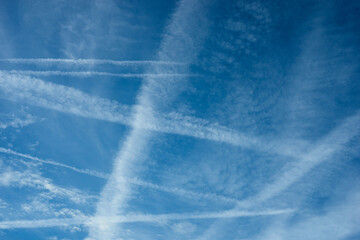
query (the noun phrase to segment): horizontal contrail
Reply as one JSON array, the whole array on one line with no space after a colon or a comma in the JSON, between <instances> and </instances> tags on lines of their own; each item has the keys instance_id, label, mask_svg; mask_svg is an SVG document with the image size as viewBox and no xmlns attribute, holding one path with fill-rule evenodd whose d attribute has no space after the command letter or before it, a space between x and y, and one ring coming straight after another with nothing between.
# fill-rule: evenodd
<instances>
[{"instance_id":1,"label":"horizontal contrail","mask_svg":"<svg viewBox=\"0 0 360 240\"><path fill-rule=\"evenodd\" d=\"M36 76L73 76L78 77L101 76L113 77L126 78L139 78L150 77L154 78L175 77L186 77L197 76L199 75L189 74L173 73L153 74L149 73L143 74L121 73L114 73L95 71L43 71L21 70L0 70L0 72L4 73L13 74L29 75Z\"/></svg>"},{"instance_id":2,"label":"horizontal contrail","mask_svg":"<svg viewBox=\"0 0 360 240\"><path fill-rule=\"evenodd\" d=\"M73 225L85 225L89 226L116 223L155 222L161 222L175 220L205 219L234 218L265 216L289 214L295 211L292 209L284 209L280 210L270 210L254 212L250 211L234 211L232 210L216 212L194 213L155 214L133 214L116 216L96 217L84 217L70 218L54 219L32 220L26 220L4 221L0 222L0 229L32 228L42 228L59 227Z\"/></svg>"},{"instance_id":3,"label":"horizontal contrail","mask_svg":"<svg viewBox=\"0 0 360 240\"><path fill-rule=\"evenodd\" d=\"M87 65L100 64L123 65L127 66L128 65L148 65L146 64L155 65L184 65L184 63L178 62L160 61L148 60L132 61L128 60L124 61L119 60L99 59L71 59L51 58L10 58L6 59L0 59L0 62L20 63L33 64L51 64L55 63L66 64Z\"/></svg>"},{"instance_id":4,"label":"horizontal contrail","mask_svg":"<svg viewBox=\"0 0 360 240\"><path fill-rule=\"evenodd\" d=\"M212 193L201 193L187 190L175 187L168 187L152 183L136 178L127 178L121 177L121 181L125 182L146 188L150 188L156 190L170 193L175 195L179 195L188 198L202 198L215 201L219 201L236 204L237 203L241 203L241 201L237 199L216 194ZM0 152L3 153L13 155L50 165L66 168L79 173L104 179L108 179L109 174L87 169L81 169L68 165L50 160L46 160L26 154L21 153L8 149L0 147Z\"/></svg>"}]
</instances>

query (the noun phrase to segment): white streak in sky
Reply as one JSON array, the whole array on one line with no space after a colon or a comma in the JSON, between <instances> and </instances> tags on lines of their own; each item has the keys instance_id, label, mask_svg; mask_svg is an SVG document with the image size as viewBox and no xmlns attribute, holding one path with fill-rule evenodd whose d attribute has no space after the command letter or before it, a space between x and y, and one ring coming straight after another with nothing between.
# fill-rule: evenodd
<instances>
[{"instance_id":1,"label":"white streak in sky","mask_svg":"<svg viewBox=\"0 0 360 240\"><path fill-rule=\"evenodd\" d=\"M133 128L115 160L114 168L111 177L102 192L97 207L95 218L105 218L116 215L122 215L132 191L130 186L121 182L121 177L131 178L139 174L141 170L142 163L146 158L146 151L150 144L151 132L145 130L140 126L157 124L157 120L153 112L162 112L172 102L186 82L171 78L166 81L159 81L149 77L144 79L144 82L137 97L138 104L134 109L132 117L134 123ZM165 32L158 55L159 61L169 61L178 60L189 63L195 60L199 49L199 41L202 41L205 34L203 30L207 22L204 13L203 5L201 1L183 0L179 4L168 25ZM106 220L97 223L89 228L89 239L117 239L122 235L118 223ZM154 66L152 72L162 73L165 70L158 66Z\"/></svg>"},{"instance_id":2,"label":"white streak in sky","mask_svg":"<svg viewBox=\"0 0 360 240\"><path fill-rule=\"evenodd\" d=\"M348 194L343 195L340 199L331 205L326 207L318 214L307 214L298 220L290 224L291 220L286 218L284 219L275 220L266 231L257 237L253 237L254 240L276 240L283 239L300 240L309 239L316 240L321 239L332 240L357 239L353 236L358 236L360 221L360 206L359 208L360 197L359 190L355 188Z\"/></svg>"},{"instance_id":3,"label":"white streak in sky","mask_svg":"<svg viewBox=\"0 0 360 240\"><path fill-rule=\"evenodd\" d=\"M76 115L88 118L103 120L125 124L129 124L128 120L130 113L130 108L126 106L113 101L98 97L95 97L73 88L47 82L38 79L25 76L8 74L0 72L0 92L2 92L1 97L4 98L15 101L23 101L33 105Z\"/></svg>"},{"instance_id":4,"label":"white streak in sky","mask_svg":"<svg viewBox=\"0 0 360 240\"><path fill-rule=\"evenodd\" d=\"M208 121L192 117L184 116L178 113L164 114L152 111L151 106L136 106L137 110L142 112L142 119L148 119L145 121L130 121L131 107L117 102L99 97L89 95L81 91L70 87L43 81L39 79L27 76L12 74L8 74L0 71L0 92L3 92L0 97L14 101L25 102L29 104L79 116L123 124L141 129L181 135L221 142L252 149L256 149L267 152L274 152L278 154L289 156L298 155L295 150L290 151L283 148L272 148L270 143L266 144L257 138L246 136L234 130L215 124L209 123Z\"/></svg>"},{"instance_id":5,"label":"white streak in sky","mask_svg":"<svg viewBox=\"0 0 360 240\"><path fill-rule=\"evenodd\" d=\"M87 201L85 200L92 199L96 199L97 197L83 193L82 191L75 189L70 189L58 186L52 183L50 179L43 177L38 173L26 170L27 171L15 171L10 168L3 168L0 174L0 186L7 187L29 187L38 189L43 190L47 192L51 195L58 197L65 197L76 203L83 203Z\"/></svg>"},{"instance_id":6,"label":"white streak in sky","mask_svg":"<svg viewBox=\"0 0 360 240\"><path fill-rule=\"evenodd\" d=\"M302 154L290 164L284 168L273 182L264 187L264 189L254 196L244 200L237 204L237 205L233 210L255 207L268 200L280 194L297 181L298 181L312 169L324 162L331 159L336 154L340 152L351 139L359 134L360 122L360 110L353 115L344 120L343 122L327 135L318 142L309 153ZM221 223L215 222L207 231L211 233L218 230ZM206 233L196 239L207 239Z\"/></svg>"},{"instance_id":7,"label":"white streak in sky","mask_svg":"<svg viewBox=\"0 0 360 240\"><path fill-rule=\"evenodd\" d=\"M221 195L210 193L201 193L193 191L183 189L175 187L168 187L144 181L136 178L132 178L132 179L125 180L132 184L138 185L139 186L153 189L178 195L182 196L186 198L195 198L200 199L202 198L214 201L220 201L226 203L241 203L241 201L237 199L223 196Z\"/></svg>"},{"instance_id":8,"label":"white streak in sky","mask_svg":"<svg viewBox=\"0 0 360 240\"><path fill-rule=\"evenodd\" d=\"M149 65L147 64L154 65L181 65L185 64L180 62L160 61L145 60L143 61L123 61L104 59L65 59L43 58L10 58L8 59L0 59L0 62L20 63L29 64L54 64L85 65L106 64L122 66L137 65Z\"/></svg>"},{"instance_id":9,"label":"white streak in sky","mask_svg":"<svg viewBox=\"0 0 360 240\"><path fill-rule=\"evenodd\" d=\"M156 215L152 214L133 214L102 217L86 217L70 218L54 219L34 220L0 221L0 229L30 228L36 228L59 227L73 225L79 225L96 226L101 225L102 222L117 223L151 222L160 222L175 220L198 219L215 219L251 217L262 216L269 216L294 213L294 210L290 209L284 209L280 210L270 210L254 212L248 211L232 211L234 210L216 212L194 213L190 213L160 214ZM110 229L101 229L106 230Z\"/></svg>"},{"instance_id":10,"label":"white streak in sky","mask_svg":"<svg viewBox=\"0 0 360 240\"><path fill-rule=\"evenodd\" d=\"M201 193L193 191L183 189L175 187L168 187L156 184L149 182L136 178L119 178L119 181L132 184L146 188L150 188L156 190L170 193L175 195L179 195L191 199L195 198L200 199L206 199L214 201L221 201L225 203L231 203L233 204L242 202L240 200L216 194L210 193ZM21 153L8 149L0 147L0 152L3 153L21 157L46 164L49 164L55 166L66 168L79 173L104 179L108 179L110 175L105 173L87 169L81 169L68 165L54 161L50 160L46 160L26 154Z\"/></svg>"},{"instance_id":11,"label":"white streak in sky","mask_svg":"<svg viewBox=\"0 0 360 240\"><path fill-rule=\"evenodd\" d=\"M41 76L72 76L79 77L102 76L110 77L129 78L138 78L151 77L155 78L178 77L183 77L198 76L196 75L176 73L162 73L154 74L148 73L144 74L122 73L114 73L94 71L43 71L21 70L0 70L0 72L4 73L24 75Z\"/></svg>"},{"instance_id":12,"label":"white streak in sky","mask_svg":"<svg viewBox=\"0 0 360 240\"><path fill-rule=\"evenodd\" d=\"M310 152L302 155L299 159L285 167L285 170L281 172L274 182L270 184L256 196L247 201L245 200L246 205L252 205L260 203L278 195L294 183L300 179L312 169L322 163L332 158L334 154L339 153L351 139L359 134L360 126L360 110L353 115L347 118L343 122L327 135L318 142Z\"/></svg>"},{"instance_id":13,"label":"white streak in sky","mask_svg":"<svg viewBox=\"0 0 360 240\"><path fill-rule=\"evenodd\" d=\"M61 163L50 160L46 160L26 154L24 154L14 151L10 149L7 149L0 147L0 152L17 156L35 161L43 163L61 167L69 169L76 172L88 175L93 176L100 178L107 179L108 175L107 174L92 170L85 169L81 169L71 166Z\"/></svg>"},{"instance_id":14,"label":"white streak in sky","mask_svg":"<svg viewBox=\"0 0 360 240\"><path fill-rule=\"evenodd\" d=\"M25 119L15 118L10 121L6 122L0 123L0 129L5 129L9 127L17 128L26 126L31 124L35 122L35 118L30 115L27 115Z\"/></svg>"}]
</instances>

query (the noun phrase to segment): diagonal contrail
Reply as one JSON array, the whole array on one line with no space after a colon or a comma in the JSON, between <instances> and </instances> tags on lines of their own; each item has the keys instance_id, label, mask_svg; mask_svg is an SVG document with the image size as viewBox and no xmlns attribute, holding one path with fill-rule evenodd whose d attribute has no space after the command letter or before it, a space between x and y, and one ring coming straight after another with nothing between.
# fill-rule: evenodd
<instances>
[{"instance_id":1,"label":"diagonal contrail","mask_svg":"<svg viewBox=\"0 0 360 240\"><path fill-rule=\"evenodd\" d=\"M252 206L261 203L278 195L284 191L293 184L300 179L312 169L324 162L331 159L336 154L340 152L350 140L359 135L360 131L360 110L353 115L347 118L340 124L316 144L314 145L313 149L299 157L294 163L289 163L273 182L268 184L266 187L255 196L245 201L241 206Z\"/></svg>"},{"instance_id":2,"label":"diagonal contrail","mask_svg":"<svg viewBox=\"0 0 360 240\"><path fill-rule=\"evenodd\" d=\"M144 79L144 82L137 97L137 105L133 110L132 116L133 128L124 143L115 160L113 171L108 181L101 194L96 210L95 219L105 217L105 219L98 224L94 224L89 227L89 239L118 239L121 235L120 227L117 222L107 221L107 216L114 215L121 215L124 211L127 203L132 193L131 186L120 181L119 176L123 176L132 178L140 173L142 162L147 158L146 154L151 142L149 141L153 133L141 127L145 125L157 127L159 123L154 112L163 112L179 93L184 86L186 82L182 79L169 78L167 81L158 81L150 77ZM165 31L158 54L159 61L169 61L178 60L189 63L194 61L199 51L200 47L199 43L202 42L207 33L199 30L206 28L207 21L204 11L204 6L202 1L187 0L181 0L179 4L171 18L171 20ZM153 66L152 72L157 72L161 73L165 70L159 66Z\"/></svg>"},{"instance_id":3,"label":"diagonal contrail","mask_svg":"<svg viewBox=\"0 0 360 240\"><path fill-rule=\"evenodd\" d=\"M214 201L221 201L225 203L235 204L237 203L241 203L241 201L237 199L216 194L212 193L201 193L180 188L174 187L168 187L156 184L149 182L136 178L123 178L122 179L120 175L119 181L139 186L156 190L170 193L175 195L179 195L188 198L206 199ZM104 179L109 179L110 174L105 173L93 170L77 168L66 164L61 163L51 160L47 160L14 151L13 150L0 147L0 152L11 155L17 156L50 165L61 167L72 170L72 171L87 175Z\"/></svg>"},{"instance_id":4,"label":"diagonal contrail","mask_svg":"<svg viewBox=\"0 0 360 240\"><path fill-rule=\"evenodd\" d=\"M151 105L147 106L136 105L135 108L142 112L143 116L142 119L149 119L145 121L135 121L131 120L131 114L133 107L121 104L115 101L95 96L90 95L74 88L40 80L32 77L21 75L4 73L0 71L0 98L4 98L13 101L23 101L29 104L83 117L123 124L133 127L140 129L176 134L225 143L246 148L253 149L293 157L299 157L299 151L296 147L288 148L281 147L281 143L271 142L270 143L253 136L248 136L218 124L214 124L202 119L186 116L179 113L162 113L153 109ZM153 84L161 84L155 79L149 76L152 80ZM161 83L167 84L168 80Z\"/></svg>"},{"instance_id":5,"label":"diagonal contrail","mask_svg":"<svg viewBox=\"0 0 360 240\"><path fill-rule=\"evenodd\" d=\"M65 164L50 160L46 160L26 154L21 153L14 151L13 150L0 147L0 152L13 155L39 162L52 165L69 169L76 172L92 176L100 178L107 179L108 176L109 175L104 173L92 170L85 169L81 169Z\"/></svg>"}]
</instances>

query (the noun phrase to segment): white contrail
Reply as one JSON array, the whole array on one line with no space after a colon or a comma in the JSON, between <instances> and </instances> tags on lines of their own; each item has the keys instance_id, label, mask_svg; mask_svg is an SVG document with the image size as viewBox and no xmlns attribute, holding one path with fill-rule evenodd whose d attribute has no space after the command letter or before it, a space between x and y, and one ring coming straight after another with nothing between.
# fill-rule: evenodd
<instances>
[{"instance_id":1,"label":"white contrail","mask_svg":"<svg viewBox=\"0 0 360 240\"><path fill-rule=\"evenodd\" d=\"M199 75L192 74L170 73L161 73L155 74L147 73L143 74L123 73L114 73L94 71L44 71L22 70L0 70L0 72L12 74L26 75L39 76L73 76L78 77L101 76L113 77L124 78L138 78L151 77L155 78L178 77L186 77L197 76Z\"/></svg>"},{"instance_id":2,"label":"white contrail","mask_svg":"<svg viewBox=\"0 0 360 240\"><path fill-rule=\"evenodd\" d=\"M0 62L20 63L31 64L59 64L84 65L107 64L124 66L135 65L183 65L185 64L180 62L162 61L145 60L135 61L122 61L118 60L100 59L71 59L49 58L9 58L7 59L0 59Z\"/></svg>"},{"instance_id":3,"label":"white contrail","mask_svg":"<svg viewBox=\"0 0 360 240\"><path fill-rule=\"evenodd\" d=\"M0 72L0 90L2 93L0 97L15 101L24 101L30 104L62 112L69 113L83 117L109 121L129 125L129 119L131 108L125 105L120 104L114 101L98 97L92 96L76 89L69 87L44 81L26 76L9 74Z\"/></svg>"},{"instance_id":4,"label":"white contrail","mask_svg":"<svg viewBox=\"0 0 360 240\"><path fill-rule=\"evenodd\" d=\"M22 171L15 171L10 168L2 168L0 174L0 185L3 187L18 187L22 188L25 187L30 187L47 191L53 195L60 197L65 197L71 200L76 203L83 203L90 199L97 199L97 196L87 194L77 189L71 188L67 188L55 185L50 179L43 177L39 174L28 170Z\"/></svg>"},{"instance_id":5,"label":"white contrail","mask_svg":"<svg viewBox=\"0 0 360 240\"><path fill-rule=\"evenodd\" d=\"M21 153L14 151L10 149L7 149L0 147L0 152L17 156L35 161L43 163L61 167L69 169L76 172L88 175L93 176L100 178L107 179L108 175L109 174L102 173L97 171L85 169L81 169L71 166L61 163L50 160L46 160L26 154Z\"/></svg>"},{"instance_id":6,"label":"white contrail","mask_svg":"<svg viewBox=\"0 0 360 240\"><path fill-rule=\"evenodd\" d=\"M98 226L105 222L116 224L116 223L153 222L162 222L176 220L206 219L235 218L263 216L269 216L294 213L294 209L282 209L280 210L270 210L254 212L250 211L232 211L234 210L215 212L193 213L155 214L133 214L113 216L114 215L98 217L85 217L69 218L55 219L33 220L26 220L4 221L0 222L0 229L32 228L40 228L59 227L73 225L77 225Z\"/></svg>"},{"instance_id":7,"label":"white contrail","mask_svg":"<svg viewBox=\"0 0 360 240\"><path fill-rule=\"evenodd\" d=\"M183 196L183 197L193 199L193 198L202 199L206 199L214 201L221 201L225 203L230 203L232 204L241 203L241 201L237 199L216 194L212 193L201 193L180 188L176 187L168 187L156 184L149 182L136 178L126 178L119 176L119 181L132 184L146 188L150 188L156 190L171 193L171 194ZM50 160L46 160L26 154L21 153L8 149L0 147L0 152L3 153L13 155L50 165L66 168L79 173L104 179L109 179L110 174L105 173L93 170L85 169L81 169L68 165L54 161Z\"/></svg>"},{"instance_id":8,"label":"white contrail","mask_svg":"<svg viewBox=\"0 0 360 240\"><path fill-rule=\"evenodd\" d=\"M141 169L141 164L146 158L146 151L150 144L149 141L152 133L145 130L142 126L158 124L156 117L153 112L160 112L164 111L179 93L179 90L184 87L184 82L174 78L170 78L166 81L157 81L156 79L148 77L144 81L137 99L138 104L134 109L132 117L133 127L123 146L115 160L114 169L108 182L102 191L96 211L95 218L122 214L132 191L130 185L119 182L119 176L123 176L132 178L138 174ZM158 60L165 61L179 60L188 63L194 61L200 48L198 45L205 35L204 31L199 31L207 21L204 15L203 7L200 1L186 0L182 0L179 4L165 32L158 55ZM95 224L89 227L89 239L118 239L121 232L118 224L110 221L101 221L100 224ZM158 72L160 73L164 71L160 66L153 66L152 72ZM192 28L197 29L194 32Z\"/></svg>"},{"instance_id":9,"label":"white contrail","mask_svg":"<svg viewBox=\"0 0 360 240\"><path fill-rule=\"evenodd\" d=\"M214 201L220 201L226 203L237 204L235 203L239 203L243 202L237 199L216 194L212 193L202 193L183 189L175 187L168 187L144 181L140 179L134 178L131 179L125 179L125 181L127 181L132 184L161 191L171 193L175 195L179 195L188 198L206 199Z\"/></svg>"},{"instance_id":10,"label":"white contrail","mask_svg":"<svg viewBox=\"0 0 360 240\"><path fill-rule=\"evenodd\" d=\"M327 160L331 159L336 153L340 152L351 139L359 134L360 122L360 111L357 111L354 115L346 119L338 126L326 136L317 143L309 153L302 154L286 167L273 182L265 186L264 189L254 196L239 202L233 210L256 207L259 206L266 201L280 194L305 175L312 169ZM206 231L210 233L219 230L220 222L216 222ZM207 235L206 233L196 239L207 239Z\"/></svg>"},{"instance_id":11,"label":"white contrail","mask_svg":"<svg viewBox=\"0 0 360 240\"><path fill-rule=\"evenodd\" d=\"M278 195L301 178L312 169L327 160L331 159L333 155L340 152L351 139L359 134L360 126L360 110L352 116L347 118L343 122L327 135L319 141L309 153L304 154L297 160L293 163L289 164L282 173L280 173L278 177L255 196L250 198L249 200L245 200L240 206L253 206Z\"/></svg>"},{"instance_id":12,"label":"white contrail","mask_svg":"<svg viewBox=\"0 0 360 240\"><path fill-rule=\"evenodd\" d=\"M192 117L184 116L178 113L164 114L153 111L150 106L136 106L137 109L142 112L143 116L144 121L131 121L130 118L132 107L118 103L118 102L90 95L74 88L40 80L32 77L21 75L4 73L0 71L0 91L4 93L0 97L15 101L23 101L29 104L76 115L83 117L101 120L128 125L134 127L135 122L138 129L141 129L176 134L225 143L266 152L273 152L282 155L295 157L299 155L297 149L288 149L274 146L277 144L266 143L256 137L246 136L234 130L216 124L212 124L205 120Z\"/></svg>"}]
</instances>

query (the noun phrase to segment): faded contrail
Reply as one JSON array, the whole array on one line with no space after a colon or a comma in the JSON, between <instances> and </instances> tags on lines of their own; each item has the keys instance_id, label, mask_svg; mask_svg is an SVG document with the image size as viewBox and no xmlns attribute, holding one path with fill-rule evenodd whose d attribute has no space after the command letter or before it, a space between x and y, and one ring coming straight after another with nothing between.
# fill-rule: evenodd
<instances>
[{"instance_id":1,"label":"faded contrail","mask_svg":"<svg viewBox=\"0 0 360 240\"><path fill-rule=\"evenodd\" d=\"M117 223L151 222L161 222L175 220L198 219L209 219L234 218L264 216L269 216L293 213L294 209L283 209L281 210L270 210L254 212L248 211L232 211L234 210L215 212L196 213L170 214L135 214L101 217L84 217L70 218L54 219L34 220L0 221L0 229L32 228L40 228L59 227L73 225L88 225L86 226L101 225L103 222L116 224Z\"/></svg>"},{"instance_id":2,"label":"faded contrail","mask_svg":"<svg viewBox=\"0 0 360 240\"><path fill-rule=\"evenodd\" d=\"M50 160L46 160L26 154L21 153L14 151L10 149L7 149L0 147L0 152L17 156L29 159L35 161L43 163L61 167L69 169L76 172L93 176L100 178L107 179L108 175L107 174L92 170L85 169L81 169L71 166L61 163Z\"/></svg>"},{"instance_id":3,"label":"faded contrail","mask_svg":"<svg viewBox=\"0 0 360 240\"><path fill-rule=\"evenodd\" d=\"M138 78L151 77L155 78L174 77L186 77L197 76L199 75L192 74L170 73L163 73L153 74L149 73L143 74L121 73L114 73L94 71L42 71L22 70L0 70L0 72L4 73L13 74L29 75L38 76L73 76L78 77L101 76L115 77L124 78Z\"/></svg>"},{"instance_id":4,"label":"faded contrail","mask_svg":"<svg viewBox=\"0 0 360 240\"><path fill-rule=\"evenodd\" d=\"M135 61L129 61L131 60L123 61L118 60L100 59L69 59L47 58L10 58L8 59L0 59L0 62L20 63L31 64L51 64L55 63L68 64L82 65L105 64L118 65L122 66L137 65L149 65L147 64L154 65L183 65L185 64L180 62L162 61L145 60Z\"/></svg>"},{"instance_id":5,"label":"faded contrail","mask_svg":"<svg viewBox=\"0 0 360 240\"><path fill-rule=\"evenodd\" d=\"M170 193L175 195L179 195L188 198L196 198L201 199L201 198L210 200L215 201L221 201L225 203L230 203L232 204L241 203L241 201L237 199L216 194L212 193L201 193L193 191L183 189L175 187L168 187L156 184L149 182L136 178L129 178L119 177L119 181L128 183L147 188L155 189L156 190ZM0 152L16 156L51 165L66 168L79 173L104 179L108 179L110 175L105 173L87 169L81 169L68 165L50 160L46 160L26 154L21 153L14 151L10 149L7 149L0 147Z\"/></svg>"},{"instance_id":6,"label":"faded contrail","mask_svg":"<svg viewBox=\"0 0 360 240\"><path fill-rule=\"evenodd\" d=\"M239 206L252 206L261 203L278 195L309 172L312 169L325 161L330 159L337 153L341 151L350 140L359 134L360 130L360 111L357 111L355 114L347 118L327 135L318 142L311 151L298 157L300 158L293 163L290 163L279 175L273 182L269 184L261 191L257 195L246 200Z\"/></svg>"}]
</instances>

